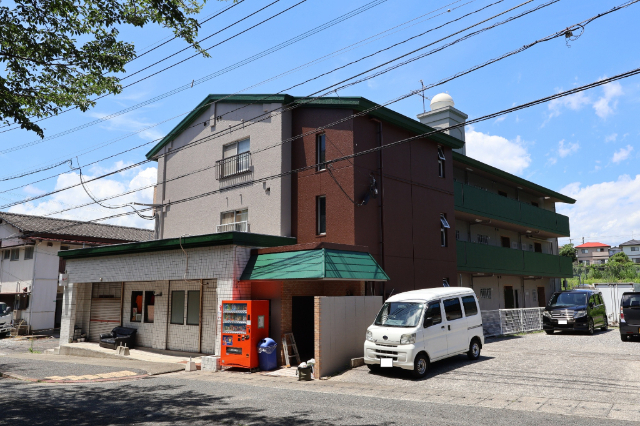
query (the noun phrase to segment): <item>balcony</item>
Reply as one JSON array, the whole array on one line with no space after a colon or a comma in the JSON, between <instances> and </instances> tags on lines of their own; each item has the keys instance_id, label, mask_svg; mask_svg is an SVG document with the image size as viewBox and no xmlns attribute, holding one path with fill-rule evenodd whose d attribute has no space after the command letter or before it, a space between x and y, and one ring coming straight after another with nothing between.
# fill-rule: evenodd
<instances>
[{"instance_id":1,"label":"balcony","mask_svg":"<svg viewBox=\"0 0 640 426\"><path fill-rule=\"evenodd\" d=\"M470 243L462 241L456 241L457 259L458 270L462 271L514 275L524 275L567 278L573 277L573 271L571 259L567 257L533 252L475 243Z\"/></svg>"},{"instance_id":2,"label":"balcony","mask_svg":"<svg viewBox=\"0 0 640 426\"><path fill-rule=\"evenodd\" d=\"M216 162L216 176L218 180L252 171L251 170L251 152L245 152L240 154L220 160Z\"/></svg>"},{"instance_id":3,"label":"balcony","mask_svg":"<svg viewBox=\"0 0 640 426\"><path fill-rule=\"evenodd\" d=\"M225 224L217 225L216 233L219 233L236 231L237 232L248 232L248 221L242 221L240 222L234 222Z\"/></svg>"},{"instance_id":4,"label":"balcony","mask_svg":"<svg viewBox=\"0 0 640 426\"><path fill-rule=\"evenodd\" d=\"M470 185L454 182L454 191L455 210L515 224L535 230L541 230L561 236L570 236L569 217L522 202L501 196Z\"/></svg>"}]
</instances>

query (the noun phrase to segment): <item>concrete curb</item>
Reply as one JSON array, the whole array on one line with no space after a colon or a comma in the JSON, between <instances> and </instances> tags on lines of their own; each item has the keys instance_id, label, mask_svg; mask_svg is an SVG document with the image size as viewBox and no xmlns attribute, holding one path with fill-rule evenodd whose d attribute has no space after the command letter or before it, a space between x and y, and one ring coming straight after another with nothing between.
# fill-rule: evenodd
<instances>
[{"instance_id":1,"label":"concrete curb","mask_svg":"<svg viewBox=\"0 0 640 426\"><path fill-rule=\"evenodd\" d=\"M34 383L68 384L81 383L107 382L127 380L136 380L151 377L148 374L132 376L126 376L114 378L91 379L85 380L59 380L37 379L27 377L13 373L0 373L0 377L29 382Z\"/></svg>"}]
</instances>

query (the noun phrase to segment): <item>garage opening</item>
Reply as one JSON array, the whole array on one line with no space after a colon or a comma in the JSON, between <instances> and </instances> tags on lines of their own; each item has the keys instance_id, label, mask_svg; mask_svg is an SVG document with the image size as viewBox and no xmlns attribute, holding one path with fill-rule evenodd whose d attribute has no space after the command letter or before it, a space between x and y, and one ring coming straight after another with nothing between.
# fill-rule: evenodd
<instances>
[{"instance_id":1,"label":"garage opening","mask_svg":"<svg viewBox=\"0 0 640 426\"><path fill-rule=\"evenodd\" d=\"M292 329L301 361L305 361L314 357L314 296L294 296L292 299Z\"/></svg>"}]
</instances>

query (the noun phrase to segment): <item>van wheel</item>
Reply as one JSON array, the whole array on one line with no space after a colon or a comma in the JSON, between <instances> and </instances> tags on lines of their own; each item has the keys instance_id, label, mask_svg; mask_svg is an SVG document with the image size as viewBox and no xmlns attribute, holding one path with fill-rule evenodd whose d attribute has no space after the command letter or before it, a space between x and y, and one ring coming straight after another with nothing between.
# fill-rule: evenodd
<instances>
[{"instance_id":1,"label":"van wheel","mask_svg":"<svg viewBox=\"0 0 640 426\"><path fill-rule=\"evenodd\" d=\"M588 323L588 329L587 333L590 335L593 335L595 331L594 323L592 318L589 318Z\"/></svg>"},{"instance_id":2,"label":"van wheel","mask_svg":"<svg viewBox=\"0 0 640 426\"><path fill-rule=\"evenodd\" d=\"M605 316L604 323L605 324L601 327L601 331L607 331L608 329L608 320Z\"/></svg>"},{"instance_id":3,"label":"van wheel","mask_svg":"<svg viewBox=\"0 0 640 426\"><path fill-rule=\"evenodd\" d=\"M416 356L414 362L414 369L412 372L413 378L424 378L427 374L429 365L429 361L426 355L421 353Z\"/></svg>"},{"instance_id":4,"label":"van wheel","mask_svg":"<svg viewBox=\"0 0 640 426\"><path fill-rule=\"evenodd\" d=\"M468 358L471 360L476 360L480 357L481 347L480 343L477 339L473 339L470 344L469 350L467 353Z\"/></svg>"}]
</instances>

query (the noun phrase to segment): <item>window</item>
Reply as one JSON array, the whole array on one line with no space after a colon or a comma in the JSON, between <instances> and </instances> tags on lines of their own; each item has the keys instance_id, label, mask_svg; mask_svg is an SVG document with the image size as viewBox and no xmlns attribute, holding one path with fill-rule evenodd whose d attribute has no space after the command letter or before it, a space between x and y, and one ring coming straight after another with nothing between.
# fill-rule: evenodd
<instances>
[{"instance_id":1,"label":"window","mask_svg":"<svg viewBox=\"0 0 640 426\"><path fill-rule=\"evenodd\" d=\"M634 257L633 262L636 263L640 264L640 258L635 258Z\"/></svg>"},{"instance_id":2,"label":"window","mask_svg":"<svg viewBox=\"0 0 640 426\"><path fill-rule=\"evenodd\" d=\"M444 278L443 277L442 282L443 287L450 287L448 278Z\"/></svg>"},{"instance_id":3,"label":"window","mask_svg":"<svg viewBox=\"0 0 640 426\"><path fill-rule=\"evenodd\" d=\"M447 229L450 229L450 226L444 214L440 214L441 236L441 247L447 247L448 244L447 239Z\"/></svg>"},{"instance_id":4,"label":"window","mask_svg":"<svg viewBox=\"0 0 640 426\"><path fill-rule=\"evenodd\" d=\"M506 198L507 197L507 193L503 191L498 191L498 195L502 196Z\"/></svg>"},{"instance_id":5,"label":"window","mask_svg":"<svg viewBox=\"0 0 640 426\"><path fill-rule=\"evenodd\" d=\"M143 304L143 291L133 291L131 297L131 317L130 322L142 322Z\"/></svg>"},{"instance_id":6,"label":"window","mask_svg":"<svg viewBox=\"0 0 640 426\"><path fill-rule=\"evenodd\" d=\"M217 162L218 164L218 178L222 178L245 172L250 170L250 139L246 139L241 141L236 142L223 146L223 160Z\"/></svg>"},{"instance_id":7,"label":"window","mask_svg":"<svg viewBox=\"0 0 640 426\"><path fill-rule=\"evenodd\" d=\"M631 247L630 250L633 251L640 251L640 247Z\"/></svg>"},{"instance_id":8,"label":"window","mask_svg":"<svg viewBox=\"0 0 640 426\"><path fill-rule=\"evenodd\" d=\"M32 259L33 259L34 253L34 247L25 247L25 251L24 258L25 260Z\"/></svg>"},{"instance_id":9,"label":"window","mask_svg":"<svg viewBox=\"0 0 640 426\"><path fill-rule=\"evenodd\" d=\"M457 319L462 318L462 309L460 303L460 301L457 297L452 299L448 299L444 301L445 314L448 321L456 320Z\"/></svg>"},{"instance_id":10,"label":"window","mask_svg":"<svg viewBox=\"0 0 640 426\"><path fill-rule=\"evenodd\" d=\"M444 179L445 175L445 158L444 153L442 147L438 146L437 148L438 158L438 176Z\"/></svg>"},{"instance_id":11,"label":"window","mask_svg":"<svg viewBox=\"0 0 640 426\"><path fill-rule=\"evenodd\" d=\"M188 291L187 298L187 325L199 325L200 321L200 290L194 291Z\"/></svg>"},{"instance_id":12,"label":"window","mask_svg":"<svg viewBox=\"0 0 640 426\"><path fill-rule=\"evenodd\" d=\"M480 289L480 297L483 299L491 299L491 288L483 288L485 289Z\"/></svg>"},{"instance_id":13,"label":"window","mask_svg":"<svg viewBox=\"0 0 640 426\"><path fill-rule=\"evenodd\" d=\"M599 252L604 252L604 248L597 248L596 251Z\"/></svg>"},{"instance_id":14,"label":"window","mask_svg":"<svg viewBox=\"0 0 640 426\"><path fill-rule=\"evenodd\" d=\"M10 261L15 261L19 260L20 249L11 249Z\"/></svg>"},{"instance_id":15,"label":"window","mask_svg":"<svg viewBox=\"0 0 640 426\"><path fill-rule=\"evenodd\" d=\"M155 305L155 297L153 291L146 291L144 294L144 299L145 303L144 310L144 323L154 323Z\"/></svg>"},{"instance_id":16,"label":"window","mask_svg":"<svg viewBox=\"0 0 640 426\"><path fill-rule=\"evenodd\" d=\"M433 302L428 305L424 318L424 328L428 327L427 322L428 319L431 319L431 325L441 324L442 320L442 317L440 305L440 302Z\"/></svg>"},{"instance_id":17,"label":"window","mask_svg":"<svg viewBox=\"0 0 640 426\"><path fill-rule=\"evenodd\" d=\"M603 259L599 261L600 264L604 264L607 262L605 261L607 260Z\"/></svg>"},{"instance_id":18,"label":"window","mask_svg":"<svg viewBox=\"0 0 640 426\"><path fill-rule=\"evenodd\" d=\"M489 236L483 235L478 234L477 237L477 242L483 244L489 244Z\"/></svg>"},{"instance_id":19,"label":"window","mask_svg":"<svg viewBox=\"0 0 640 426\"><path fill-rule=\"evenodd\" d=\"M458 230L456 230L455 237L456 235L456 240L460 240L460 231Z\"/></svg>"},{"instance_id":20,"label":"window","mask_svg":"<svg viewBox=\"0 0 640 426\"><path fill-rule=\"evenodd\" d=\"M510 240L510 239L511 238L502 236L501 239L501 246L504 248L510 248L511 245Z\"/></svg>"},{"instance_id":21,"label":"window","mask_svg":"<svg viewBox=\"0 0 640 426\"><path fill-rule=\"evenodd\" d=\"M5 260L10 258L10 250L5 250L3 253L3 259Z\"/></svg>"},{"instance_id":22,"label":"window","mask_svg":"<svg viewBox=\"0 0 640 426\"><path fill-rule=\"evenodd\" d=\"M184 313L185 295L185 291L171 291L171 312L170 323L184 325Z\"/></svg>"},{"instance_id":23,"label":"window","mask_svg":"<svg viewBox=\"0 0 640 426\"><path fill-rule=\"evenodd\" d=\"M237 210L226 212L221 213L221 217L220 224L217 228L217 232L229 232L233 231L244 232L248 232L248 209L244 209L242 210Z\"/></svg>"},{"instance_id":24,"label":"window","mask_svg":"<svg viewBox=\"0 0 640 426\"><path fill-rule=\"evenodd\" d=\"M326 235L326 196L320 196L316 198L317 210L317 235Z\"/></svg>"},{"instance_id":25,"label":"window","mask_svg":"<svg viewBox=\"0 0 640 426\"><path fill-rule=\"evenodd\" d=\"M534 251L538 253L542 253L542 247L541 243L534 243Z\"/></svg>"},{"instance_id":26,"label":"window","mask_svg":"<svg viewBox=\"0 0 640 426\"><path fill-rule=\"evenodd\" d=\"M326 147L325 142L326 136L324 133L316 135L316 155L317 171L326 170L326 165L325 161L326 159Z\"/></svg>"},{"instance_id":27,"label":"window","mask_svg":"<svg viewBox=\"0 0 640 426\"><path fill-rule=\"evenodd\" d=\"M586 254L588 254L589 250L588 252L588 249L581 249L581 253Z\"/></svg>"},{"instance_id":28,"label":"window","mask_svg":"<svg viewBox=\"0 0 640 426\"><path fill-rule=\"evenodd\" d=\"M472 296L464 296L466 297L462 297L462 302L464 307L465 315L465 316L469 317L470 316L477 315L478 311L477 305L474 297Z\"/></svg>"}]
</instances>

